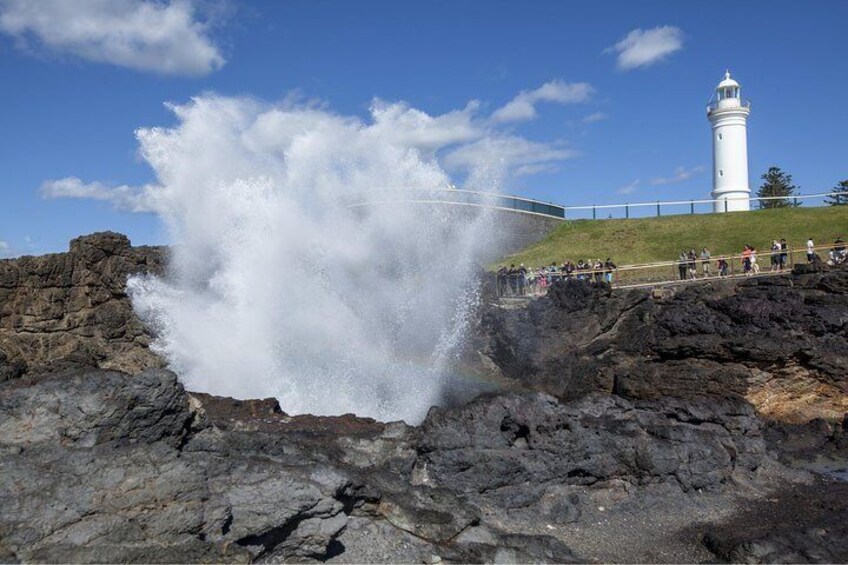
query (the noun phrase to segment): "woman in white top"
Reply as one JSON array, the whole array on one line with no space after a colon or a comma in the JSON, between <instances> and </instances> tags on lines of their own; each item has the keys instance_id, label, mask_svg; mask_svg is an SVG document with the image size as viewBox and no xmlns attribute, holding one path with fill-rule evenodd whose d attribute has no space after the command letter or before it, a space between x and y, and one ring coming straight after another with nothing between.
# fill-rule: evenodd
<instances>
[{"instance_id":1,"label":"woman in white top","mask_svg":"<svg viewBox=\"0 0 848 565\"><path fill-rule=\"evenodd\" d=\"M760 272L760 268L757 262L757 253L756 248L751 247L751 253L750 257L751 267L753 274L756 274Z\"/></svg>"}]
</instances>

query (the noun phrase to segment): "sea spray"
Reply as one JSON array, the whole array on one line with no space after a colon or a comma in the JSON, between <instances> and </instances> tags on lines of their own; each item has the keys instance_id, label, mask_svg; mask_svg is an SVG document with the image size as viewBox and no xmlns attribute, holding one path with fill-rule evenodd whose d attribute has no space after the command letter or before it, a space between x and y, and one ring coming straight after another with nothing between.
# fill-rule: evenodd
<instances>
[{"instance_id":1,"label":"sea spray","mask_svg":"<svg viewBox=\"0 0 848 565\"><path fill-rule=\"evenodd\" d=\"M165 356L188 389L241 398L274 396L288 413L340 414L349 412L385 420L419 421L439 398L454 373L452 362L476 300L475 263L492 237L490 218L455 207L405 202L431 199L431 191L443 190L451 182L435 155L446 146L477 140L482 134L471 122L470 109L435 118L401 105L374 106L370 123L310 107L272 106L252 100L206 95L181 106L171 106L179 121L174 127L137 130L142 155L156 172L159 184L147 188L143 196L149 207L161 215L174 239L167 276L133 277L127 285L136 311L158 334L153 348ZM357 207L377 191L382 194L373 204Z\"/></svg>"}]
</instances>

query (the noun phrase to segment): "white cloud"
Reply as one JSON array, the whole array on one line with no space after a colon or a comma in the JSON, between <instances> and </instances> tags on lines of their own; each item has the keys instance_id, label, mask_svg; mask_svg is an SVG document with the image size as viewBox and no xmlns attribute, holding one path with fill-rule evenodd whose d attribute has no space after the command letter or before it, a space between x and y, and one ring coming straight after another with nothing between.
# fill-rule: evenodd
<instances>
[{"instance_id":1,"label":"white cloud","mask_svg":"<svg viewBox=\"0 0 848 565\"><path fill-rule=\"evenodd\" d=\"M625 195L633 193L637 188L640 183L640 179L636 179L628 184L623 186L616 190L616 194Z\"/></svg>"},{"instance_id":2,"label":"white cloud","mask_svg":"<svg viewBox=\"0 0 848 565\"><path fill-rule=\"evenodd\" d=\"M478 171L485 168L492 170L499 169L517 176L551 171L554 164L577 156L577 151L554 144L534 142L521 137L511 136L500 136L498 137L487 137L461 147L447 154L444 160L445 167L456 170Z\"/></svg>"},{"instance_id":3,"label":"white cloud","mask_svg":"<svg viewBox=\"0 0 848 565\"><path fill-rule=\"evenodd\" d=\"M600 112L596 112L591 114L584 117L581 121L584 123L592 123L600 121L607 119L607 114Z\"/></svg>"},{"instance_id":4,"label":"white cloud","mask_svg":"<svg viewBox=\"0 0 848 565\"><path fill-rule=\"evenodd\" d=\"M10 247L8 243L4 241L0 240L0 258L8 256L10 253Z\"/></svg>"},{"instance_id":5,"label":"white cloud","mask_svg":"<svg viewBox=\"0 0 848 565\"><path fill-rule=\"evenodd\" d=\"M615 45L604 50L604 53L617 53L617 67L622 70L631 70L636 68L649 66L660 61L676 51L682 49L683 43L683 31L675 26L660 26L648 30L634 29Z\"/></svg>"},{"instance_id":6,"label":"white cloud","mask_svg":"<svg viewBox=\"0 0 848 565\"><path fill-rule=\"evenodd\" d=\"M650 180L652 185L664 185L678 183L689 179L695 175L705 171L705 166L699 165L688 169L681 166L676 168L673 175L668 177L655 177Z\"/></svg>"},{"instance_id":7,"label":"white cloud","mask_svg":"<svg viewBox=\"0 0 848 565\"><path fill-rule=\"evenodd\" d=\"M376 98L371 106L371 113L374 123L370 130L370 135L409 145L429 154L439 149L455 144L473 141L485 134L480 124L473 119L479 107L479 101L470 101L464 109L453 111L437 116L431 116L425 112L411 107L404 103L389 103Z\"/></svg>"},{"instance_id":8,"label":"white cloud","mask_svg":"<svg viewBox=\"0 0 848 565\"><path fill-rule=\"evenodd\" d=\"M531 120L537 116L535 105L539 102L548 102L562 104L567 104L583 102L589 99L594 90L589 83L569 83L559 80L553 80L532 91L522 91L508 103L494 112L491 117L492 123L500 123Z\"/></svg>"},{"instance_id":9,"label":"white cloud","mask_svg":"<svg viewBox=\"0 0 848 565\"><path fill-rule=\"evenodd\" d=\"M109 202L116 208L120 210L134 212L147 212L154 211L155 207L153 202L152 187L148 186L138 188L125 185L114 187L110 187L98 182L84 183L77 177L67 177L62 179L45 181L39 189L42 197L47 199L70 198L92 199Z\"/></svg>"},{"instance_id":10,"label":"white cloud","mask_svg":"<svg viewBox=\"0 0 848 565\"><path fill-rule=\"evenodd\" d=\"M0 0L0 31L16 38L20 47L39 46L58 53L67 53L92 61L111 64L137 70L179 75L204 75L220 68L225 61L218 48L208 36L208 24L197 20L194 0L172 0L164 2L145 0Z\"/></svg>"}]
</instances>

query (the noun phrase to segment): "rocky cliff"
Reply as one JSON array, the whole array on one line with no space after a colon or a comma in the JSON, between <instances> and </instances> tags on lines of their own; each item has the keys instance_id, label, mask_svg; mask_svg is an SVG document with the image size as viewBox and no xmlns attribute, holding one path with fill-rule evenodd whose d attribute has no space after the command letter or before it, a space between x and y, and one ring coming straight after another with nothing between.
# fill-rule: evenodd
<instances>
[{"instance_id":1,"label":"rocky cliff","mask_svg":"<svg viewBox=\"0 0 848 565\"><path fill-rule=\"evenodd\" d=\"M164 248L132 247L126 236L114 233L100 233L71 240L69 252L10 260L0 260L0 381L22 371L24 367L67 358L96 366L134 373L148 368L162 366L162 361L147 348L152 337L135 315L125 291L127 276L143 272L159 273L163 270Z\"/></svg>"},{"instance_id":2,"label":"rocky cliff","mask_svg":"<svg viewBox=\"0 0 848 565\"><path fill-rule=\"evenodd\" d=\"M632 400L648 400L662 397L743 399L767 419L800 424L818 418L840 422L848 410L848 274L844 270L738 280L720 280L659 291L641 290L612 291L608 286L594 286L571 281L552 287L547 299L530 302L526 308L503 308L493 303L480 314L475 345L487 367L496 367L505 377L566 400L597 390Z\"/></svg>"},{"instance_id":3,"label":"rocky cliff","mask_svg":"<svg viewBox=\"0 0 848 565\"><path fill-rule=\"evenodd\" d=\"M118 236L107 235L117 243L112 254L101 244L61 256L5 262L2 272L31 273L4 288L0 404L0 561L270 562L293 561L366 562L535 562L848 561L848 485L802 468L805 461L848 462L848 432L844 418L848 272L815 273L776 279L713 283L658 295L574 284L555 286L548 297L517 308L489 302L480 309L469 359L517 386L457 406L433 408L419 427L347 416L290 416L273 399L242 401L187 392L145 347L150 338L133 316L119 281L134 270L160 269L161 251L129 249ZM51 296L34 265L45 265L45 281L63 281L60 264L85 275L62 288L52 314L23 315ZM120 311L120 332L100 327L96 311L108 304L107 312ZM29 323L49 328L51 342L30 341ZM82 288L99 298L82 300L73 290ZM5 311L17 320L7 325Z\"/></svg>"}]
</instances>

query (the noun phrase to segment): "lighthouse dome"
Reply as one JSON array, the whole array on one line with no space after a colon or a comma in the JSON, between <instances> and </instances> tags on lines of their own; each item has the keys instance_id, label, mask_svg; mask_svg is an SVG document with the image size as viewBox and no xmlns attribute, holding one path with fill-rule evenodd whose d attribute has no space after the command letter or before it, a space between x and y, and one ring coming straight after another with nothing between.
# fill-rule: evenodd
<instances>
[{"instance_id":1,"label":"lighthouse dome","mask_svg":"<svg viewBox=\"0 0 848 565\"><path fill-rule=\"evenodd\" d=\"M724 79L720 82L716 88L716 90L723 89L729 87L733 87L737 88L741 86L737 81L731 78L729 70L726 71Z\"/></svg>"}]
</instances>

